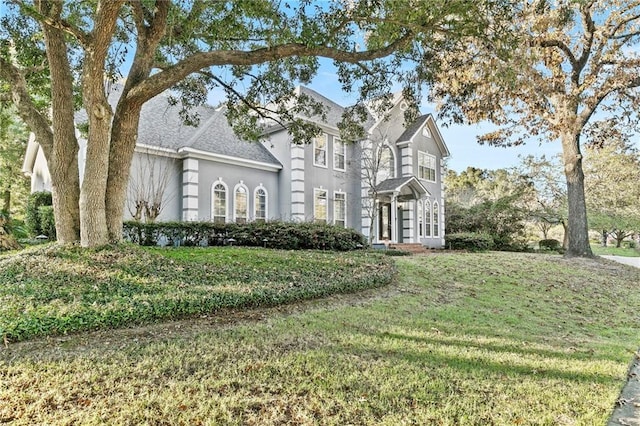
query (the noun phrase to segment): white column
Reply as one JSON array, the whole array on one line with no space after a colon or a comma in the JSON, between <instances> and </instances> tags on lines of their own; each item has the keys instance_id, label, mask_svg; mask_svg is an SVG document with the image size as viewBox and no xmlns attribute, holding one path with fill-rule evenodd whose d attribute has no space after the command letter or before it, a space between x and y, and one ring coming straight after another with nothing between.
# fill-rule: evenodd
<instances>
[{"instance_id":1,"label":"white column","mask_svg":"<svg viewBox=\"0 0 640 426\"><path fill-rule=\"evenodd\" d=\"M291 216L292 220L301 222L305 220L305 181L305 170L304 163L305 159L304 152L304 146L293 144L291 150Z\"/></svg>"},{"instance_id":2,"label":"white column","mask_svg":"<svg viewBox=\"0 0 640 426\"><path fill-rule=\"evenodd\" d=\"M183 176L182 207L182 217L183 221L194 221L198 220L198 216L199 202L198 198L199 178L199 163L197 159L189 158L183 159Z\"/></svg>"},{"instance_id":3,"label":"white column","mask_svg":"<svg viewBox=\"0 0 640 426\"><path fill-rule=\"evenodd\" d=\"M393 194L391 201L390 224L391 222L391 240L393 243L397 243L398 224L397 223L397 196Z\"/></svg>"}]
</instances>

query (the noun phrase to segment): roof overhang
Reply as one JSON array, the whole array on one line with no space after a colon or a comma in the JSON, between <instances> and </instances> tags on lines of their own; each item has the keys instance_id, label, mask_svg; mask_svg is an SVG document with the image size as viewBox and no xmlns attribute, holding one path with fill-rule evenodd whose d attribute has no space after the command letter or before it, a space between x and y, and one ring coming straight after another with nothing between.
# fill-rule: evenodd
<instances>
[{"instance_id":1,"label":"roof overhang","mask_svg":"<svg viewBox=\"0 0 640 426\"><path fill-rule=\"evenodd\" d=\"M376 194L379 199L393 198L394 197L399 201L416 200L431 195L424 185L420 181L416 176L410 176L405 178L400 178L388 179L380 183L377 187Z\"/></svg>"}]
</instances>

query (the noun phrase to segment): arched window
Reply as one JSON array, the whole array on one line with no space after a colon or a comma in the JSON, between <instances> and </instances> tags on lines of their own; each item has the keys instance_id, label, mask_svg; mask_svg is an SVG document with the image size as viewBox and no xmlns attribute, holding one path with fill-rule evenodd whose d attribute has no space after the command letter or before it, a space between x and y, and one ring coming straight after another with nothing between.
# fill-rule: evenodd
<instances>
[{"instance_id":1,"label":"arched window","mask_svg":"<svg viewBox=\"0 0 640 426\"><path fill-rule=\"evenodd\" d=\"M237 223L247 223L248 205L248 191L246 186L242 182L236 186L234 192L234 221Z\"/></svg>"},{"instance_id":2,"label":"arched window","mask_svg":"<svg viewBox=\"0 0 640 426\"><path fill-rule=\"evenodd\" d=\"M227 187L222 181L218 181L213 184L212 203L212 218L215 223L225 223L227 220Z\"/></svg>"},{"instance_id":3,"label":"arched window","mask_svg":"<svg viewBox=\"0 0 640 426\"><path fill-rule=\"evenodd\" d=\"M254 220L258 222L266 222L267 214L267 193L266 189L260 186L254 190Z\"/></svg>"},{"instance_id":4,"label":"arched window","mask_svg":"<svg viewBox=\"0 0 640 426\"><path fill-rule=\"evenodd\" d=\"M439 206L437 202L433 202L433 236L438 238L439 234Z\"/></svg>"},{"instance_id":5,"label":"arched window","mask_svg":"<svg viewBox=\"0 0 640 426\"><path fill-rule=\"evenodd\" d=\"M417 200L417 207L416 212L417 216L418 234L419 238L424 236L424 217L423 204L422 200Z\"/></svg>"},{"instance_id":6,"label":"arched window","mask_svg":"<svg viewBox=\"0 0 640 426\"><path fill-rule=\"evenodd\" d=\"M387 179L395 178L396 174L395 167L395 156L393 151L390 146L384 145L380 148L378 161L377 182L379 183Z\"/></svg>"},{"instance_id":7,"label":"arched window","mask_svg":"<svg viewBox=\"0 0 640 426\"><path fill-rule=\"evenodd\" d=\"M427 237L431 237L432 214L431 203L428 199L425 202L425 214L424 212L425 220L425 236Z\"/></svg>"}]
</instances>

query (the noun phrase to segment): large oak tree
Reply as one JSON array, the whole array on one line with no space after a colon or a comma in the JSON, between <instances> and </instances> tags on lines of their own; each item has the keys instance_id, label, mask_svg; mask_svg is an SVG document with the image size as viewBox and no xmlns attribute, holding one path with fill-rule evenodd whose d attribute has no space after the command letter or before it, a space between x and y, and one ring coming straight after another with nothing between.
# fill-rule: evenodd
<instances>
[{"instance_id":1,"label":"large oak tree","mask_svg":"<svg viewBox=\"0 0 640 426\"><path fill-rule=\"evenodd\" d=\"M453 48L457 39L485 34L498 28L490 19L504 1L443 0L405 1L348 0L335 2L248 0L218 1L186 0L91 0L77 1L35 0L5 0L14 9L2 20L3 44L0 49L0 79L10 83L11 95L24 121L38 137L51 171L57 234L62 242L81 240L82 246L93 246L120 240L127 185L141 108L146 101L168 89L174 89L176 103L182 103L185 121L198 122L189 112L189 107L204 102L210 89L222 88L228 97L228 117L243 136L257 138L266 124L265 116L287 127L296 141L304 141L316 130L298 118L301 113L317 114L319 106L305 98L292 99L294 84L308 83L319 69L319 57L335 60L343 90L356 91L361 101L388 94L394 84L401 84L409 98L419 92L420 86L432 73L434 51ZM80 187L77 160L78 147L74 125L74 106L81 105L88 113L88 129L85 174ZM126 78L120 99L113 110L107 101L107 82L121 74ZM51 103L50 111L36 104L44 86ZM42 86L42 63L51 84Z\"/></svg>"},{"instance_id":2,"label":"large oak tree","mask_svg":"<svg viewBox=\"0 0 640 426\"><path fill-rule=\"evenodd\" d=\"M639 110L640 58L638 47L640 36L640 2L629 0L523 0L516 3L512 32L519 41L517 45L500 46L480 40L464 55L442 51L439 59L451 67L442 73L433 93L434 98L444 102L443 113L461 122L494 122L498 129L479 138L480 142L506 146L520 144L531 139L558 141L562 144L564 169L567 185L568 211L568 256L591 256L588 234L581 147L582 132L597 112L615 119L622 124Z\"/></svg>"}]
</instances>

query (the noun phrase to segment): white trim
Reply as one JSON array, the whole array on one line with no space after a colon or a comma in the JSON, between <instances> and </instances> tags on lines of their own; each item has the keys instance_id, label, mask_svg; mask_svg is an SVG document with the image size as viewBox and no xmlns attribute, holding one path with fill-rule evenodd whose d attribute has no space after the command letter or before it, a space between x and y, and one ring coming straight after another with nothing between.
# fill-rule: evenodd
<instances>
[{"instance_id":1,"label":"white trim","mask_svg":"<svg viewBox=\"0 0 640 426\"><path fill-rule=\"evenodd\" d=\"M430 200L425 200L424 205L425 222L424 226L425 232L425 238L432 238L433 236L432 228L433 222L433 211L432 204Z\"/></svg>"},{"instance_id":2,"label":"white trim","mask_svg":"<svg viewBox=\"0 0 640 426\"><path fill-rule=\"evenodd\" d=\"M424 224L425 226L424 215L425 210L424 208L424 204L423 200L416 200L416 204L417 226L417 234L419 238L425 237L424 236Z\"/></svg>"},{"instance_id":3,"label":"white trim","mask_svg":"<svg viewBox=\"0 0 640 426\"><path fill-rule=\"evenodd\" d=\"M260 182L259 186L254 189L253 194L253 220L263 219L266 222L269 215L268 214L269 197L267 189ZM256 215L258 204L256 201L257 192L261 190L264 192L265 202L265 214L264 218L257 218Z\"/></svg>"},{"instance_id":4,"label":"white trim","mask_svg":"<svg viewBox=\"0 0 640 426\"><path fill-rule=\"evenodd\" d=\"M242 180L234 186L233 195L233 222L237 224L238 216L237 195L240 188L244 189L245 199L245 215L244 217L245 223L249 221L249 212L251 211L250 207L249 190Z\"/></svg>"},{"instance_id":5,"label":"white trim","mask_svg":"<svg viewBox=\"0 0 640 426\"><path fill-rule=\"evenodd\" d=\"M341 139L335 136L333 136L333 169L336 171L346 172L347 158L347 154L346 143L343 143ZM343 168L336 167L336 147L338 144L342 146Z\"/></svg>"},{"instance_id":6,"label":"white trim","mask_svg":"<svg viewBox=\"0 0 640 426\"><path fill-rule=\"evenodd\" d=\"M344 212L343 222L344 222L343 226L345 229L348 225L348 222L347 217L348 219L347 208L347 193L342 191L334 191L333 210L333 221L332 221L335 226L336 222L336 206L337 208L338 204L336 201L336 196L337 194L341 194L344 196L343 200L342 200L344 204L343 208Z\"/></svg>"},{"instance_id":7,"label":"white trim","mask_svg":"<svg viewBox=\"0 0 640 426\"><path fill-rule=\"evenodd\" d=\"M419 179L435 183L437 182L438 174L438 161L436 156L425 151L420 151L419 149L418 153L417 164L417 174ZM433 164L434 178L433 180L422 177L420 172L421 156L422 155L433 160ZM430 169L432 168L424 167Z\"/></svg>"},{"instance_id":8,"label":"white trim","mask_svg":"<svg viewBox=\"0 0 640 426\"><path fill-rule=\"evenodd\" d=\"M224 223L228 222L229 218L229 189L227 183L223 182L222 178L220 178L214 182L211 187L211 221L215 221L215 187L219 184L223 186L225 190L225 214Z\"/></svg>"},{"instance_id":9,"label":"white trim","mask_svg":"<svg viewBox=\"0 0 640 426\"><path fill-rule=\"evenodd\" d=\"M312 157L313 165L317 167L324 168L328 168L329 158L329 139L327 133L323 133L320 135L313 138L312 145ZM316 143L323 135L324 137L325 145L324 149L325 157L325 164L321 164L316 162Z\"/></svg>"},{"instance_id":10,"label":"white trim","mask_svg":"<svg viewBox=\"0 0 640 426\"><path fill-rule=\"evenodd\" d=\"M219 154L211 153L187 147L183 147L178 150L178 154L182 157L189 157L214 161L217 161L226 164L237 165L261 170L274 171L282 170L282 165L279 165L252 160L245 159Z\"/></svg>"},{"instance_id":11,"label":"white trim","mask_svg":"<svg viewBox=\"0 0 640 426\"><path fill-rule=\"evenodd\" d=\"M173 158L182 158L175 149L166 148L155 146L145 144L137 143L135 147L135 152L147 154L151 154Z\"/></svg>"},{"instance_id":12,"label":"white trim","mask_svg":"<svg viewBox=\"0 0 640 426\"><path fill-rule=\"evenodd\" d=\"M321 191L325 193L325 216L324 223L329 223L329 217L328 219L329 209L329 203L328 190L321 187L319 188L314 188L313 199L313 221L320 220L316 217L317 205L318 207L317 202L318 197L317 196L318 192L322 192Z\"/></svg>"},{"instance_id":13,"label":"white trim","mask_svg":"<svg viewBox=\"0 0 640 426\"><path fill-rule=\"evenodd\" d=\"M441 223L440 219L439 203L436 201L433 202L433 206L432 208L434 221L433 222L433 228L432 237L435 238L440 238L440 223ZM437 231L437 236L436 233L436 229Z\"/></svg>"}]
</instances>

